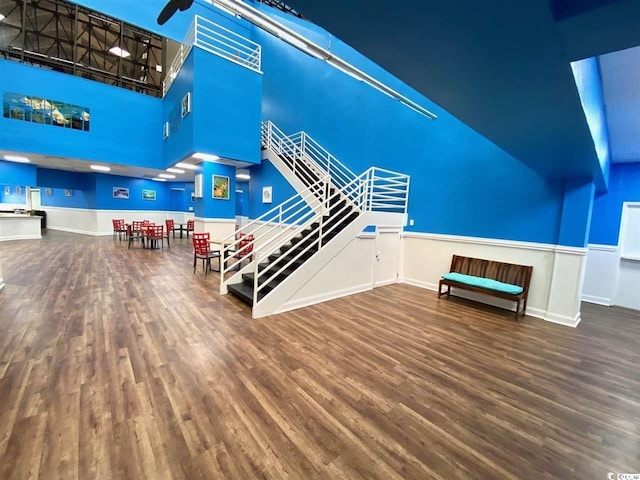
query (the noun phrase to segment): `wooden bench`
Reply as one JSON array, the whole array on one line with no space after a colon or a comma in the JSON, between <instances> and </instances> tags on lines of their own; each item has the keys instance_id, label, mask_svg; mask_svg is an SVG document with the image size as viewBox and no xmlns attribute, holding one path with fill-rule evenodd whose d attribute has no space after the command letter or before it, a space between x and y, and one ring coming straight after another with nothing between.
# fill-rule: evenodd
<instances>
[{"instance_id":1,"label":"wooden bench","mask_svg":"<svg viewBox=\"0 0 640 480\"><path fill-rule=\"evenodd\" d=\"M519 315L525 316L529 288L533 267L474 258L454 255L449 273L454 273L493 280L506 284L522 287L522 291L516 294L504 292L492 289L443 278L439 281L438 298L443 295L442 286L447 285L446 293L449 297L452 287L477 292L517 302L515 314L516 321ZM522 301L523 307L520 313L520 307Z\"/></svg>"}]
</instances>

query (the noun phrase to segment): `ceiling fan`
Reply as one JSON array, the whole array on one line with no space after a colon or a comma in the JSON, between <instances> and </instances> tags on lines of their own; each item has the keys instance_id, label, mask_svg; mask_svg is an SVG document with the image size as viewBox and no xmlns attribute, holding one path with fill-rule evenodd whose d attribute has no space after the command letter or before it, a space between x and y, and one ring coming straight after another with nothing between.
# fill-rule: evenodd
<instances>
[{"instance_id":1,"label":"ceiling fan","mask_svg":"<svg viewBox=\"0 0 640 480\"><path fill-rule=\"evenodd\" d=\"M194 0L169 0L169 1L162 10L159 15L157 19L157 24L161 25L165 24L178 10L182 11L186 10L192 6Z\"/></svg>"}]
</instances>

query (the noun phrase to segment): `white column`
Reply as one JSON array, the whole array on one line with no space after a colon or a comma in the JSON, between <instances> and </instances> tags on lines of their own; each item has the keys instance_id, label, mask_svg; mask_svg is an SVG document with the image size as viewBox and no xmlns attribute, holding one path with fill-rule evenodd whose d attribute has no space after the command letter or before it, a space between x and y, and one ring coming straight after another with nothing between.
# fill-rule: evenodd
<instances>
[{"instance_id":1,"label":"white column","mask_svg":"<svg viewBox=\"0 0 640 480\"><path fill-rule=\"evenodd\" d=\"M545 319L552 322L574 327L578 325L581 319L580 314L580 307L586 267L587 248L557 247L554 252L552 275L550 284L549 297Z\"/></svg>"}]
</instances>

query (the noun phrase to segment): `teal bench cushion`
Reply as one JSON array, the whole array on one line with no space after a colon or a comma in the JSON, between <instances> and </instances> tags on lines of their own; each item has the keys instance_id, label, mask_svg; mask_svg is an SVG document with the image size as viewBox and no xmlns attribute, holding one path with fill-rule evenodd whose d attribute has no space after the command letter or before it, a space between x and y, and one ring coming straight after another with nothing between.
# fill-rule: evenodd
<instances>
[{"instance_id":1,"label":"teal bench cushion","mask_svg":"<svg viewBox=\"0 0 640 480\"><path fill-rule=\"evenodd\" d=\"M504 283L491 279L461 274L453 272L455 273L449 273L442 275L443 279L449 280L473 286L484 288L509 294L517 295L523 292L523 288L521 286Z\"/></svg>"}]
</instances>

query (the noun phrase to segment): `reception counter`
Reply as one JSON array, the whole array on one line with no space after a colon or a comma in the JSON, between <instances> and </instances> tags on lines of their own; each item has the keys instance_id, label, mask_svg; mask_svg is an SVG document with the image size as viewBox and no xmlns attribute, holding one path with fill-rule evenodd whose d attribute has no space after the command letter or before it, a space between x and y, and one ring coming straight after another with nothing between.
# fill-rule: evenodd
<instances>
[{"instance_id":1,"label":"reception counter","mask_svg":"<svg viewBox=\"0 0 640 480\"><path fill-rule=\"evenodd\" d=\"M41 239L41 218L38 216L33 216L22 214L0 213L0 241L31 239Z\"/></svg>"}]
</instances>

